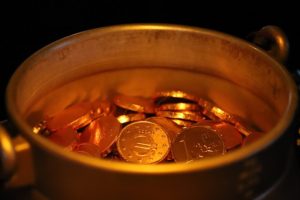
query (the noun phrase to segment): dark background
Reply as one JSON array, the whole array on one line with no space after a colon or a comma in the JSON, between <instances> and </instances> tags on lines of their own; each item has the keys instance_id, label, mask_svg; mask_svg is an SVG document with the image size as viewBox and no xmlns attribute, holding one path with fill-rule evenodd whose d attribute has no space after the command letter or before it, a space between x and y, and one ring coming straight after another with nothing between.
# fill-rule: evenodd
<instances>
[{"instance_id":1,"label":"dark background","mask_svg":"<svg viewBox=\"0 0 300 200\"><path fill-rule=\"evenodd\" d=\"M287 35L290 41L290 57L287 66L295 70L300 65L297 56L300 52L299 31L297 21L300 17L299 10L296 10L297 6L288 1L276 1L264 3L257 1L224 2L212 0L204 1L188 1L184 0L178 1L140 1L136 2L111 0L97 1L87 1L45 0L41 1L33 0L27 0L25 1L12 1L9 3L0 3L0 25L1 29L0 42L1 53L0 68L0 119L6 118L6 113L4 107L4 94L7 83L14 70L30 55L42 47L58 39L71 34L88 29L115 24L153 22L182 24L209 28L224 32L243 38L251 32L257 30L266 25L276 25L282 28Z\"/></svg>"},{"instance_id":2,"label":"dark background","mask_svg":"<svg viewBox=\"0 0 300 200\"><path fill-rule=\"evenodd\" d=\"M203 1L187 1L183 0L179 1L141 1L137 2L112 0L96 1L87 1L45 0L41 1L33 0L25 1L12 1L4 3L0 3L0 60L0 121L7 118L4 97L6 85L10 77L16 68L29 56L42 47L56 40L74 33L88 29L116 24L152 22L159 23L169 23L189 25L208 28L228 33L241 38L245 38L250 32L256 31L266 25L275 25L281 27L286 34L290 42L290 51L289 58L286 64L294 77L300 65L299 57L300 53L300 30L297 22L300 17L300 11L297 6L289 1L279 1L267 2L259 1L221 2L213 0ZM292 173L293 182L288 179L284 185L284 189L278 192L289 199L296 199L300 196L299 192L294 196L292 192L300 188L293 183L299 184L299 179L295 181L295 177ZM299 164L296 164L297 177L299 178ZM280 199L279 195L275 195Z\"/></svg>"}]
</instances>

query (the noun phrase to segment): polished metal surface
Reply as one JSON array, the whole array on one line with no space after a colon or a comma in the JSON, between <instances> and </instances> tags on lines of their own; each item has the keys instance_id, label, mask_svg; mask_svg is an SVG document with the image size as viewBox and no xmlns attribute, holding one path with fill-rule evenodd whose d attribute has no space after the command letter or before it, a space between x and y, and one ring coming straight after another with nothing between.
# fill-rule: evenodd
<instances>
[{"instance_id":1,"label":"polished metal surface","mask_svg":"<svg viewBox=\"0 0 300 200\"><path fill-rule=\"evenodd\" d=\"M142 195L147 199L159 198L186 199L198 198L211 199L250 199L257 197L279 179L286 167L288 150L292 141L288 134L295 114L297 103L297 94L296 87L290 76L283 66L262 51L244 41L225 34L205 29L185 26L154 24L131 25L115 26L91 30L67 37L44 48L26 60L15 73L8 86L7 99L7 108L13 122L32 146L36 188L50 198L57 199L94 199L100 196L104 199L118 199L123 198L138 199ZM131 93L141 93L147 95L160 85L164 89L176 86L212 98L226 108L235 109L237 113L246 117L268 133L260 140L244 148L226 155L188 164L166 164L145 166L94 159L68 152L37 135L32 134L31 127L32 123L41 118L41 113L35 112L33 105L53 89L62 87L69 82L81 79L83 83L62 92L65 98L61 101L48 98L42 111L47 114L59 109L72 100L82 88L94 89L89 83L95 84L106 94L112 87ZM262 112L257 102L247 100L245 91L249 91L270 107ZM240 87L241 91L217 82L220 78ZM142 90L137 86L141 79L146 82ZM114 82L109 79L100 79L112 75ZM238 106L237 102L242 102L244 106ZM130 78L131 82L121 82ZM97 74L97 80L91 77ZM129 192L135 187L135 192ZM148 74L155 74L151 78ZM204 79L209 81L204 84Z\"/></svg>"}]
</instances>

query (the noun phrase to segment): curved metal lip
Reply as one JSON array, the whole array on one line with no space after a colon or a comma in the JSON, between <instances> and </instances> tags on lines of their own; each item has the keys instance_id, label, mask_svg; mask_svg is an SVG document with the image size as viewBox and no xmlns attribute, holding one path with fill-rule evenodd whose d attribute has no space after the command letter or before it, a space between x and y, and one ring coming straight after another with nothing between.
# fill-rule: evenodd
<instances>
[{"instance_id":1,"label":"curved metal lip","mask_svg":"<svg viewBox=\"0 0 300 200\"><path fill-rule=\"evenodd\" d=\"M291 124L296 112L298 96L296 86L286 69L262 50L241 39L235 37L224 33L208 29L182 25L166 24L126 24L122 25L116 25L87 30L66 37L56 41L46 46L35 53L25 60L22 65L18 68L11 78L7 87L6 94L6 103L8 112L13 122L22 132L22 133L30 142L51 154L64 159L75 164L81 164L90 167L117 173L148 174L156 175L165 174L192 173L190 172L210 170L227 166L243 160L252 156L265 149L277 140ZM64 151L62 148L42 137L32 134L32 129L21 116L14 104L16 96L15 91L17 91L18 80L22 77L22 73L26 68L26 64L30 59L34 57L55 49L62 45L66 45L70 43L76 42L84 37L96 34L112 33L126 30L164 30L186 32L192 32L199 33L225 39L251 49L262 56L267 59L277 67L282 73L290 89L289 96L289 100L287 108L276 126L258 141L233 152L220 156L196 161L188 164L184 163L159 164L153 165L144 165L118 162L92 158L71 152Z\"/></svg>"}]
</instances>

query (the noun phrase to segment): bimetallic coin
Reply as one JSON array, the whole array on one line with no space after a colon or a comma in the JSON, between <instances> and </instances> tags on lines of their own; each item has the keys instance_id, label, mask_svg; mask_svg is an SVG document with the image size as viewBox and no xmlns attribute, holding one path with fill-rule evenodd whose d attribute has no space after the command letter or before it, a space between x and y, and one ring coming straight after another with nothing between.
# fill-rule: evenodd
<instances>
[{"instance_id":1,"label":"bimetallic coin","mask_svg":"<svg viewBox=\"0 0 300 200\"><path fill-rule=\"evenodd\" d=\"M220 136L213 129L203 126L194 126L189 128L184 129L177 137L174 142L172 146L172 153L174 158L176 162L191 162L196 160L214 156L223 155L226 150L223 142Z\"/></svg>"},{"instance_id":2,"label":"bimetallic coin","mask_svg":"<svg viewBox=\"0 0 300 200\"><path fill-rule=\"evenodd\" d=\"M198 102L198 97L188 93L178 90L172 90L170 91L162 91L158 92L154 95L154 99L165 98L173 98L186 99L193 102Z\"/></svg>"},{"instance_id":3,"label":"bimetallic coin","mask_svg":"<svg viewBox=\"0 0 300 200\"><path fill-rule=\"evenodd\" d=\"M112 144L116 141L119 136L120 131L121 129L121 125L117 119L115 117L111 116L102 116L90 123L90 124L82 133L79 139L80 143L86 142L91 143L97 145L101 153L102 153L109 149Z\"/></svg>"},{"instance_id":4,"label":"bimetallic coin","mask_svg":"<svg viewBox=\"0 0 300 200\"><path fill-rule=\"evenodd\" d=\"M129 162L135 163L146 164L157 163L163 160L168 154L170 150L170 141L167 132L159 125L152 122L146 121L140 121L138 122L134 122L128 125L121 130L120 136L117 142L117 147L120 154L123 159Z\"/></svg>"},{"instance_id":5,"label":"bimetallic coin","mask_svg":"<svg viewBox=\"0 0 300 200\"><path fill-rule=\"evenodd\" d=\"M122 108L137 112L147 113L151 114L155 112L155 108L153 100L149 98L140 97L128 96L120 94L118 95L116 95L113 100L116 105Z\"/></svg>"},{"instance_id":6,"label":"bimetallic coin","mask_svg":"<svg viewBox=\"0 0 300 200\"><path fill-rule=\"evenodd\" d=\"M132 114L121 115L117 117L117 119L121 124L125 124L125 123L137 121L144 120L146 117L147 116L143 113L130 113Z\"/></svg>"},{"instance_id":7,"label":"bimetallic coin","mask_svg":"<svg viewBox=\"0 0 300 200\"><path fill-rule=\"evenodd\" d=\"M181 128L175 124L172 120L162 117L149 117L151 118L147 118L146 121L149 121L157 124L161 126L168 134L171 142L175 139L177 135L181 132Z\"/></svg>"},{"instance_id":8,"label":"bimetallic coin","mask_svg":"<svg viewBox=\"0 0 300 200\"><path fill-rule=\"evenodd\" d=\"M191 103L166 103L168 104L163 104L158 107L157 110L160 111L199 111L200 109L200 108L197 104Z\"/></svg>"},{"instance_id":9,"label":"bimetallic coin","mask_svg":"<svg viewBox=\"0 0 300 200\"><path fill-rule=\"evenodd\" d=\"M222 122L214 125L213 126L214 130L215 128L216 130L219 135L223 140L224 143L227 150L229 150L241 145L243 140L242 136L241 135L235 127L227 123L223 122Z\"/></svg>"},{"instance_id":10,"label":"bimetallic coin","mask_svg":"<svg viewBox=\"0 0 300 200\"><path fill-rule=\"evenodd\" d=\"M197 122L197 121L201 121L203 120L203 116L199 113L198 112L186 111L176 112L178 111L160 111L156 112L156 114L157 116L169 118L174 119L180 119L192 121Z\"/></svg>"},{"instance_id":11,"label":"bimetallic coin","mask_svg":"<svg viewBox=\"0 0 300 200\"><path fill-rule=\"evenodd\" d=\"M82 102L71 106L60 112L55 115L48 120L47 121L47 128L51 131L56 131L65 127L72 127L73 129L77 129L82 127L86 125L92 121L92 119L90 115L91 108L91 104L86 102Z\"/></svg>"}]
</instances>

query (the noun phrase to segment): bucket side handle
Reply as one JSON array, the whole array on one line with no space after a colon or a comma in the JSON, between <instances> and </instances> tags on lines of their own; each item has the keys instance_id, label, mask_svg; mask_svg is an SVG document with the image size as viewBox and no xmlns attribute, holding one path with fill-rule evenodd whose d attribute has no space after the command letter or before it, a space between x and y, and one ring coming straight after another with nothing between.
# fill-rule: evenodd
<instances>
[{"instance_id":1,"label":"bucket side handle","mask_svg":"<svg viewBox=\"0 0 300 200\"><path fill-rule=\"evenodd\" d=\"M4 189L9 189L26 186L33 185L34 181L34 176L32 155L31 148L30 144L19 134L15 137L11 138L9 134L9 130L6 127L7 121L2 121L0 124L0 180L3 185Z\"/></svg>"},{"instance_id":2,"label":"bucket side handle","mask_svg":"<svg viewBox=\"0 0 300 200\"><path fill-rule=\"evenodd\" d=\"M278 61L284 64L288 57L289 49L289 42L287 37L283 30L277 26L272 25L268 25L255 32L250 33L247 37L248 40L263 49L271 56Z\"/></svg>"}]
</instances>

